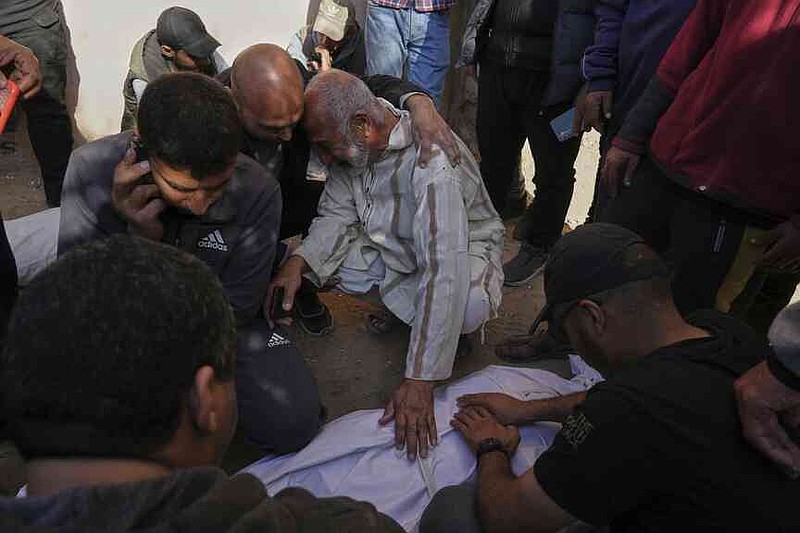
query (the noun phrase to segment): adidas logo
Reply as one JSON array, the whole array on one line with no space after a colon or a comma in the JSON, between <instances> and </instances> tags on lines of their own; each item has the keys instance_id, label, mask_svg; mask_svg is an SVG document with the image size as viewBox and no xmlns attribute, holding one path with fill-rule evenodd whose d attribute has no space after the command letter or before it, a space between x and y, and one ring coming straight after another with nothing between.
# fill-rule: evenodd
<instances>
[{"instance_id":1,"label":"adidas logo","mask_svg":"<svg viewBox=\"0 0 800 533\"><path fill-rule=\"evenodd\" d=\"M197 244L198 248L210 249L224 252L228 252L229 249L222 236L221 232L219 230L215 230L202 239Z\"/></svg>"},{"instance_id":2,"label":"adidas logo","mask_svg":"<svg viewBox=\"0 0 800 533\"><path fill-rule=\"evenodd\" d=\"M292 344L289 340L276 333L272 333L272 334L267 344L268 348L274 348L280 346L284 346Z\"/></svg>"}]
</instances>

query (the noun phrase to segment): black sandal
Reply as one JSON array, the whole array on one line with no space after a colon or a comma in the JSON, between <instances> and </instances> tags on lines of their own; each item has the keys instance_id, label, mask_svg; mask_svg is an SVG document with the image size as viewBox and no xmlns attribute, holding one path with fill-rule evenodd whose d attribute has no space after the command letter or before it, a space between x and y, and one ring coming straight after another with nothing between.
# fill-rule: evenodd
<instances>
[{"instance_id":1,"label":"black sandal","mask_svg":"<svg viewBox=\"0 0 800 533\"><path fill-rule=\"evenodd\" d=\"M366 313L366 326L369 332L380 336L387 335L391 333L404 323L390 311L384 307L381 311Z\"/></svg>"}]
</instances>

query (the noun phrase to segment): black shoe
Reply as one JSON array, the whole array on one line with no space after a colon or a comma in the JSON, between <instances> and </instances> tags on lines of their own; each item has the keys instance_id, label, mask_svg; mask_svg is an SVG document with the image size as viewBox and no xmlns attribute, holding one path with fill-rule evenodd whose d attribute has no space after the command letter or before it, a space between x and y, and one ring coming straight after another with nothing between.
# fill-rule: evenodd
<instances>
[{"instance_id":1,"label":"black shoe","mask_svg":"<svg viewBox=\"0 0 800 533\"><path fill-rule=\"evenodd\" d=\"M542 271L548 258L548 250L544 248L533 246L524 242L517 256L503 266L505 277L505 286L512 287L518 287L526 284Z\"/></svg>"},{"instance_id":2,"label":"black shoe","mask_svg":"<svg viewBox=\"0 0 800 533\"><path fill-rule=\"evenodd\" d=\"M295 297L295 317L298 324L307 334L316 337L322 337L328 335L334 328L333 318L329 310L319 298L317 288L307 280L303 280L303 284Z\"/></svg>"}]
</instances>

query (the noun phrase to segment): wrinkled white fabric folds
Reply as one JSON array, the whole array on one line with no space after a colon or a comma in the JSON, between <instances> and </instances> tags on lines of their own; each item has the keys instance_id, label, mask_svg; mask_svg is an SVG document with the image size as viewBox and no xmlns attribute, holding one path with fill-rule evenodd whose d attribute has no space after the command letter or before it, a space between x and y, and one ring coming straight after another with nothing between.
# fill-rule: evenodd
<instances>
[{"instance_id":1,"label":"wrinkled white fabric folds","mask_svg":"<svg viewBox=\"0 0 800 533\"><path fill-rule=\"evenodd\" d=\"M570 357L574 378L566 380L550 372L532 369L492 366L459 380L436 392L435 406L440 442L427 459L410 462L393 446L394 430L392 425L380 429L378 425L382 410L358 411L327 424L320 435L306 448L297 454L274 458L266 458L244 469L262 480L271 495L287 487L303 487L319 497L344 496L373 503L380 511L392 517L408 531L415 531L421 515L435 493L443 487L460 484L474 477L476 464L474 457L459 435L448 424L457 410L456 401L461 395L483 392L502 392L521 399L536 399L570 394L587 390L604 378L577 356ZM513 461L514 471L519 474L531 467L536 459L551 443L559 428L558 424L539 424L521 429L522 443Z\"/></svg>"}]
</instances>

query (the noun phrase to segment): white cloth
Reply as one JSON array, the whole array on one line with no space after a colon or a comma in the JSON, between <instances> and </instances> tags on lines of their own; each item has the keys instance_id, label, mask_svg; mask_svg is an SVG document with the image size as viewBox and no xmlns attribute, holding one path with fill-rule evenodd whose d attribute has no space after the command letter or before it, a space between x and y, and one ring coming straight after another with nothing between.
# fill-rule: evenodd
<instances>
[{"instance_id":1,"label":"white cloth","mask_svg":"<svg viewBox=\"0 0 800 533\"><path fill-rule=\"evenodd\" d=\"M321 433L308 447L294 455L262 459L244 470L260 478L272 495L288 487L301 487L320 497L345 496L372 503L382 512L392 517L408 531L415 531L420 517L435 493L446 486L462 484L474 477L476 465L475 458L459 434L450 428L449 422L457 411L456 401L461 395L482 392L502 392L521 399L536 399L571 394L587 390L602 380L601 376L578 357L572 356L571 361L574 377L568 381L548 371L520 368L491 366L436 391L435 408L440 444L432 450L429 458L411 463L405 459L405 454L394 449L394 426L378 427L381 410L354 412L326 425ZM541 453L549 447L559 428L558 424L538 424L521 429L522 443L513 460L514 472L520 474L530 468Z\"/></svg>"},{"instance_id":2,"label":"white cloth","mask_svg":"<svg viewBox=\"0 0 800 533\"><path fill-rule=\"evenodd\" d=\"M29 284L31 280L57 258L57 249L60 220L60 208L52 208L38 213L4 222L5 229L15 258L18 274L18 284L22 286Z\"/></svg>"}]
</instances>

